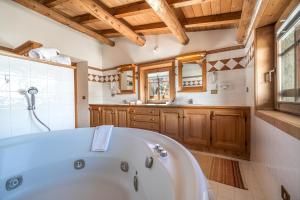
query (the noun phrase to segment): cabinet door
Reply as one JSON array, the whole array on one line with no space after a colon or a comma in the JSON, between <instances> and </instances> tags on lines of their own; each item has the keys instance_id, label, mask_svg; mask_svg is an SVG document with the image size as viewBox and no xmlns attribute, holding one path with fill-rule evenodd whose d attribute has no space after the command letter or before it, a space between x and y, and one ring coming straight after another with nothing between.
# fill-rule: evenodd
<instances>
[{"instance_id":1,"label":"cabinet door","mask_svg":"<svg viewBox=\"0 0 300 200\"><path fill-rule=\"evenodd\" d=\"M219 149L232 151L237 152L244 152L246 147L246 143L245 139L246 139L245 115L243 111L235 110L220 110L216 111L212 111L211 117L212 141L212 146Z\"/></svg>"},{"instance_id":2,"label":"cabinet door","mask_svg":"<svg viewBox=\"0 0 300 200\"><path fill-rule=\"evenodd\" d=\"M183 137L183 141L185 144L197 146L208 146L210 143L210 111L208 110L196 109L185 109L184 112L184 120Z\"/></svg>"},{"instance_id":3,"label":"cabinet door","mask_svg":"<svg viewBox=\"0 0 300 200\"><path fill-rule=\"evenodd\" d=\"M182 120L183 110L174 108L169 108L171 109L161 109L160 113L161 115L160 132L165 135L174 139L178 141L182 141Z\"/></svg>"},{"instance_id":4,"label":"cabinet door","mask_svg":"<svg viewBox=\"0 0 300 200\"><path fill-rule=\"evenodd\" d=\"M89 108L90 112L90 127L95 127L101 125L101 107L91 107Z\"/></svg>"},{"instance_id":5,"label":"cabinet door","mask_svg":"<svg viewBox=\"0 0 300 200\"><path fill-rule=\"evenodd\" d=\"M116 121L115 125L119 127L128 127L129 122L129 118L128 109L126 108L117 108L115 113L116 117Z\"/></svg>"},{"instance_id":6,"label":"cabinet door","mask_svg":"<svg viewBox=\"0 0 300 200\"><path fill-rule=\"evenodd\" d=\"M103 107L102 110L102 124L105 125L115 125L115 120L116 122L114 115L115 117L115 112L114 114L115 109L111 107Z\"/></svg>"}]
</instances>

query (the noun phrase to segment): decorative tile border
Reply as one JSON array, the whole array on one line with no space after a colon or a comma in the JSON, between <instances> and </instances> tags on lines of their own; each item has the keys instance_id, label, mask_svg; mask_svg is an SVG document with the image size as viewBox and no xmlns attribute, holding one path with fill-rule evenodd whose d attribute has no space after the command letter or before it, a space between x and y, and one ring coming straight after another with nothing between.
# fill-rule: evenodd
<instances>
[{"instance_id":1,"label":"decorative tile border","mask_svg":"<svg viewBox=\"0 0 300 200\"><path fill-rule=\"evenodd\" d=\"M238 69L242 69L246 68L253 59L254 57L254 42L252 42L245 56L240 57L223 59L219 60L211 61L207 61L207 68L208 72L220 71L233 70ZM88 80L90 81L102 83L111 82L115 82L119 80L119 75L116 69L117 68L112 68L103 70L96 69L100 71L101 75L89 74L88 75ZM196 83L185 83L188 84L198 84ZM95 69L93 68L89 67L91 68L89 69Z\"/></svg>"},{"instance_id":2,"label":"decorative tile border","mask_svg":"<svg viewBox=\"0 0 300 200\"><path fill-rule=\"evenodd\" d=\"M202 80L194 80L190 81L183 81L183 86L201 86L202 84Z\"/></svg>"},{"instance_id":3,"label":"decorative tile border","mask_svg":"<svg viewBox=\"0 0 300 200\"><path fill-rule=\"evenodd\" d=\"M115 82L119 80L119 74L108 75L102 76L100 75L88 74L88 81L90 81L102 83L111 82Z\"/></svg>"},{"instance_id":4,"label":"decorative tile border","mask_svg":"<svg viewBox=\"0 0 300 200\"><path fill-rule=\"evenodd\" d=\"M219 71L233 70L238 69L242 69L246 67L245 62L245 57L238 57L234 58L231 58L219 60L213 61L207 61L207 66L208 72Z\"/></svg>"},{"instance_id":5,"label":"decorative tile border","mask_svg":"<svg viewBox=\"0 0 300 200\"><path fill-rule=\"evenodd\" d=\"M211 61L207 61L207 66L208 72L218 71L222 71L240 69L244 69L249 63L253 58L253 53L252 55L250 54L246 56L242 57L231 58L219 60ZM90 81L102 83L111 82L115 82L119 80L119 75L116 71L115 74L102 75L88 74L88 81ZM252 52L250 49L248 52ZM189 83L188 83L186 84L191 84Z\"/></svg>"}]
</instances>

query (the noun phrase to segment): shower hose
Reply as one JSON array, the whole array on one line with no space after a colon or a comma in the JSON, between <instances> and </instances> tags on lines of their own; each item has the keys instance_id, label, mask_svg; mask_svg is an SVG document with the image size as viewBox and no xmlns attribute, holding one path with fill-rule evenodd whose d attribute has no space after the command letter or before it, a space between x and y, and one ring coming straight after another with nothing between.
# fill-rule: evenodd
<instances>
[{"instance_id":1,"label":"shower hose","mask_svg":"<svg viewBox=\"0 0 300 200\"><path fill-rule=\"evenodd\" d=\"M42 124L50 133L51 130L47 125L40 120L36 114L34 109L32 109L32 110L34 116L40 124Z\"/></svg>"}]
</instances>

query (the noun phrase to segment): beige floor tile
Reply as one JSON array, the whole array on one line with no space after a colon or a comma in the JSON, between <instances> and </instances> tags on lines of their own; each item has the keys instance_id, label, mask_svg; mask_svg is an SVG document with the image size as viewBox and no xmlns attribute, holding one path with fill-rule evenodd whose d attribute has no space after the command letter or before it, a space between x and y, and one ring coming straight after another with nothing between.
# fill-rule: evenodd
<instances>
[{"instance_id":1,"label":"beige floor tile","mask_svg":"<svg viewBox=\"0 0 300 200\"><path fill-rule=\"evenodd\" d=\"M234 200L254 200L253 196L252 195L251 191L247 190L236 190L234 193Z\"/></svg>"},{"instance_id":2,"label":"beige floor tile","mask_svg":"<svg viewBox=\"0 0 300 200\"><path fill-rule=\"evenodd\" d=\"M234 199L234 192L235 188L224 184L218 184L218 191L217 195L218 199L221 198L223 198L227 200L228 199Z\"/></svg>"}]
</instances>

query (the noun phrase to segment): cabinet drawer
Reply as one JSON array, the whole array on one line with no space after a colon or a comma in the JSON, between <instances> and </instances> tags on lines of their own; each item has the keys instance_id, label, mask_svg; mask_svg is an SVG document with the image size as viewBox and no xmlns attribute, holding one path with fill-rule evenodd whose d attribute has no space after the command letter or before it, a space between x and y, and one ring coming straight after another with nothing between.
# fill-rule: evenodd
<instances>
[{"instance_id":1,"label":"cabinet drawer","mask_svg":"<svg viewBox=\"0 0 300 200\"><path fill-rule=\"evenodd\" d=\"M159 109L157 108L130 108L129 111L131 114L135 114L148 115L154 115L158 116L159 114Z\"/></svg>"},{"instance_id":2,"label":"cabinet drawer","mask_svg":"<svg viewBox=\"0 0 300 200\"><path fill-rule=\"evenodd\" d=\"M159 116L143 115L133 115L135 114L131 115L130 119L133 121L144 122L158 123L159 121Z\"/></svg>"},{"instance_id":3,"label":"cabinet drawer","mask_svg":"<svg viewBox=\"0 0 300 200\"><path fill-rule=\"evenodd\" d=\"M158 123L154 123L144 122L131 121L131 127L134 128L138 128L142 129L151 130L159 131L159 125Z\"/></svg>"}]
</instances>

